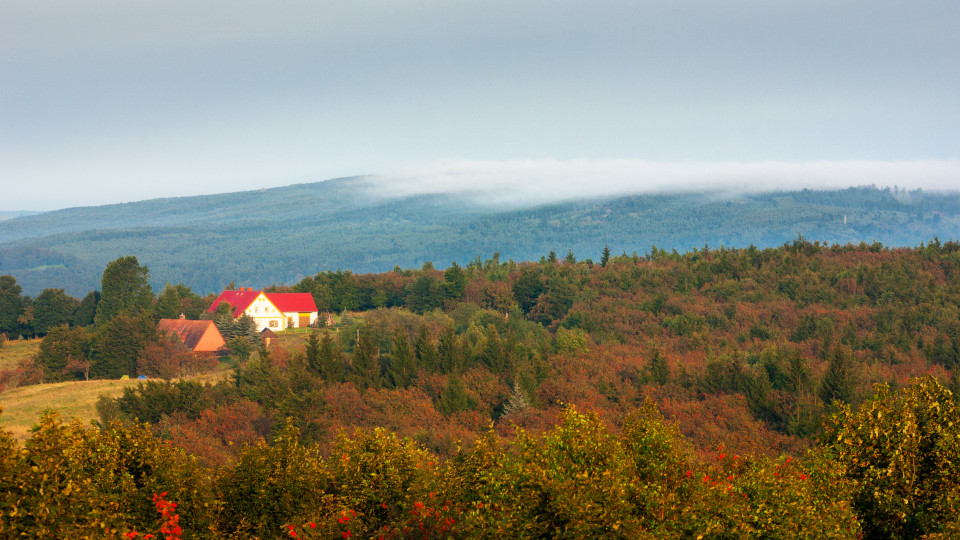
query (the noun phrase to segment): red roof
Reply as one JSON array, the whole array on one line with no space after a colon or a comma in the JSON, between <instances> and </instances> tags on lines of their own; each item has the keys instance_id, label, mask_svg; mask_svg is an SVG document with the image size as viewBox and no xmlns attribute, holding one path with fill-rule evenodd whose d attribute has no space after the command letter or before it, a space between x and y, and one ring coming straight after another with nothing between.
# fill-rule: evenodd
<instances>
[{"instance_id":1,"label":"red roof","mask_svg":"<svg viewBox=\"0 0 960 540\"><path fill-rule=\"evenodd\" d=\"M237 317L241 316L246 308L260 295L260 291L255 291L247 289L241 290L225 290L214 301L207 312L215 312L218 305L222 302L226 302L234 307L233 317Z\"/></svg>"},{"instance_id":2,"label":"red roof","mask_svg":"<svg viewBox=\"0 0 960 540\"><path fill-rule=\"evenodd\" d=\"M299 312L304 313L318 311L311 293L265 293L266 298L282 313ZM234 307L233 317L239 317L256 299L262 293L249 288L238 290L227 290L222 292L207 311L215 312L218 304L225 301Z\"/></svg>"},{"instance_id":3,"label":"red roof","mask_svg":"<svg viewBox=\"0 0 960 540\"><path fill-rule=\"evenodd\" d=\"M280 311L285 313L292 312L300 312L302 313L318 311L311 293L267 293L266 296Z\"/></svg>"}]
</instances>

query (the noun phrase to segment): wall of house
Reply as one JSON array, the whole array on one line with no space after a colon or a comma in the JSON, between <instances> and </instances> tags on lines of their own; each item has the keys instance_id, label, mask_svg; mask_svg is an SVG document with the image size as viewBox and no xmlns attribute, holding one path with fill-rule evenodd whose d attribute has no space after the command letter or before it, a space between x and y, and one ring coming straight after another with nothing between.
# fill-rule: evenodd
<instances>
[{"instance_id":1,"label":"wall of house","mask_svg":"<svg viewBox=\"0 0 960 540\"><path fill-rule=\"evenodd\" d=\"M263 294L260 294L245 311L246 314L253 318L256 323L258 332L266 328L269 328L274 331L281 331L287 327L284 314L278 310Z\"/></svg>"},{"instance_id":2,"label":"wall of house","mask_svg":"<svg viewBox=\"0 0 960 540\"><path fill-rule=\"evenodd\" d=\"M284 328L297 328L301 327L300 322L300 314L306 315L306 312L284 312L285 317ZM318 317L318 312L311 312L308 326L313 325L316 321Z\"/></svg>"},{"instance_id":3,"label":"wall of house","mask_svg":"<svg viewBox=\"0 0 960 540\"><path fill-rule=\"evenodd\" d=\"M205 332L193 350L196 352L212 352L216 351L225 345L225 341L213 325L210 326L212 327Z\"/></svg>"}]
</instances>

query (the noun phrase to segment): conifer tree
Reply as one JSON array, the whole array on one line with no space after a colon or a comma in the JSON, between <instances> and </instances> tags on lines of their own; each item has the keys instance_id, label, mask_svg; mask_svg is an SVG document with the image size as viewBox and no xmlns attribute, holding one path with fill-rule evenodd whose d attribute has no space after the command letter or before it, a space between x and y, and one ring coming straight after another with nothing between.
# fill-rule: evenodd
<instances>
[{"instance_id":1,"label":"conifer tree","mask_svg":"<svg viewBox=\"0 0 960 540\"><path fill-rule=\"evenodd\" d=\"M406 333L403 329L399 328L394 331L391 347L390 363L388 372L390 380L394 388L404 388L408 386L414 377L416 368L415 361L415 357Z\"/></svg>"},{"instance_id":2,"label":"conifer tree","mask_svg":"<svg viewBox=\"0 0 960 540\"><path fill-rule=\"evenodd\" d=\"M838 346L833 351L831 355L828 368L821 383L819 391L819 396L825 404L829 405L837 401L850 404L854 396L854 383L852 369L852 360L848 349Z\"/></svg>"},{"instance_id":3,"label":"conifer tree","mask_svg":"<svg viewBox=\"0 0 960 540\"><path fill-rule=\"evenodd\" d=\"M359 332L358 340L354 348L351 360L351 371L354 382L361 388L380 388L381 384L381 370L379 358L379 349L374 342L370 332Z\"/></svg>"},{"instance_id":4,"label":"conifer tree","mask_svg":"<svg viewBox=\"0 0 960 540\"><path fill-rule=\"evenodd\" d=\"M11 338L15 338L19 327L18 319L26 306L22 294L22 289L13 276L8 275L0 276L0 333L7 333Z\"/></svg>"},{"instance_id":5,"label":"conifer tree","mask_svg":"<svg viewBox=\"0 0 960 540\"><path fill-rule=\"evenodd\" d=\"M437 408L440 412L448 415L453 413L472 409L475 405L470 399L466 392L466 388L461 378L456 375L451 375L446 386L441 392L440 399Z\"/></svg>"},{"instance_id":6,"label":"conifer tree","mask_svg":"<svg viewBox=\"0 0 960 540\"><path fill-rule=\"evenodd\" d=\"M600 261L601 267L606 267L610 259L611 253L608 245L604 247Z\"/></svg>"},{"instance_id":7,"label":"conifer tree","mask_svg":"<svg viewBox=\"0 0 960 540\"><path fill-rule=\"evenodd\" d=\"M323 379L332 382L340 382L344 380L345 364L339 347L329 333L325 333L319 344L319 360L320 374Z\"/></svg>"},{"instance_id":8,"label":"conifer tree","mask_svg":"<svg viewBox=\"0 0 960 540\"><path fill-rule=\"evenodd\" d=\"M667 384L670 375L668 366L665 359L659 350L654 350L654 353L650 360L649 369L651 380L660 386Z\"/></svg>"},{"instance_id":9,"label":"conifer tree","mask_svg":"<svg viewBox=\"0 0 960 540\"><path fill-rule=\"evenodd\" d=\"M505 405L503 415L506 416L521 412L529 407L529 403L526 398L525 394L519 382L515 382L511 396Z\"/></svg>"},{"instance_id":10,"label":"conifer tree","mask_svg":"<svg viewBox=\"0 0 960 540\"><path fill-rule=\"evenodd\" d=\"M494 325L488 324L485 330L485 335L486 339L484 347L480 354L482 362L490 369L492 373L498 374L506 372L507 362L507 356L501 339L499 333Z\"/></svg>"},{"instance_id":11,"label":"conifer tree","mask_svg":"<svg viewBox=\"0 0 960 540\"><path fill-rule=\"evenodd\" d=\"M71 321L74 326L88 326L93 324L97 306L100 298L100 291L90 291L81 301Z\"/></svg>"},{"instance_id":12,"label":"conifer tree","mask_svg":"<svg viewBox=\"0 0 960 540\"><path fill-rule=\"evenodd\" d=\"M445 300L460 300L464 293L467 282L467 277L456 262L452 262L450 267L444 272L444 280L440 287L442 295Z\"/></svg>"},{"instance_id":13,"label":"conifer tree","mask_svg":"<svg viewBox=\"0 0 960 540\"><path fill-rule=\"evenodd\" d=\"M158 338L155 322L144 312L134 316L122 310L96 330L92 343L92 357L90 376L97 378L119 378L124 375L132 377L137 376L137 362L149 343L156 342Z\"/></svg>"},{"instance_id":14,"label":"conifer tree","mask_svg":"<svg viewBox=\"0 0 960 540\"><path fill-rule=\"evenodd\" d=\"M321 373L320 352L320 342L316 331L309 333L304 351L307 368L317 374Z\"/></svg>"},{"instance_id":15,"label":"conifer tree","mask_svg":"<svg viewBox=\"0 0 960 540\"><path fill-rule=\"evenodd\" d=\"M452 374L459 373L463 366L464 361L463 356L463 351L457 335L452 327L447 327L440 336L439 345L440 372L447 374Z\"/></svg>"},{"instance_id":16,"label":"conifer tree","mask_svg":"<svg viewBox=\"0 0 960 540\"><path fill-rule=\"evenodd\" d=\"M127 256L110 262L103 273L101 285L101 295L95 318L95 323L98 327L103 325L122 311L127 311L134 313L139 310L146 310L150 308L154 298L152 290L149 284L149 272L147 267L139 265L136 256Z\"/></svg>"},{"instance_id":17,"label":"conifer tree","mask_svg":"<svg viewBox=\"0 0 960 540\"><path fill-rule=\"evenodd\" d=\"M418 363L422 369L429 373L435 372L439 367L439 354L436 343L430 336L429 331L425 325L420 325L413 344Z\"/></svg>"},{"instance_id":18,"label":"conifer tree","mask_svg":"<svg viewBox=\"0 0 960 540\"><path fill-rule=\"evenodd\" d=\"M48 330L56 326L70 323L79 304L76 299L65 294L65 290L49 288L43 291L33 300L34 316L33 326L35 331L41 334L46 334Z\"/></svg>"},{"instance_id":19,"label":"conifer tree","mask_svg":"<svg viewBox=\"0 0 960 540\"><path fill-rule=\"evenodd\" d=\"M181 312L180 297L176 288L167 283L163 291L159 296L156 310L159 317L169 319L178 318Z\"/></svg>"}]
</instances>

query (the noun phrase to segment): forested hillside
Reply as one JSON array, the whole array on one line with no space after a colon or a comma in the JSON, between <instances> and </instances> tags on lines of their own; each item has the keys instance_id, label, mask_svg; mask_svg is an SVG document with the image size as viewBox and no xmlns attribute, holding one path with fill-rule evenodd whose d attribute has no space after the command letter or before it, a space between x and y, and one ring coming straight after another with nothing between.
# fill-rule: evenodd
<instances>
[{"instance_id":1,"label":"forested hillside","mask_svg":"<svg viewBox=\"0 0 960 540\"><path fill-rule=\"evenodd\" d=\"M109 261L131 253L150 269L155 291L167 283L182 283L202 293L215 292L228 283L260 287L275 283L293 284L316 270L350 270L357 273L390 271L394 266L418 267L428 260L443 268L454 260L464 265L479 254L499 253L502 259L534 260L551 250L596 258L605 244L615 253L648 253L652 246L683 251L705 246L772 247L801 236L830 243L881 242L889 246L914 246L936 237L946 240L960 238L960 195L860 188L837 191L804 191L751 194L658 194L512 208L485 206L465 196L433 195L392 198L380 197L365 178L351 178L258 191L149 201L100 207L70 209L0 221L0 273L14 275L27 294L35 295L46 288L61 288L78 297L98 287L99 273Z\"/></svg>"},{"instance_id":2,"label":"forested hillside","mask_svg":"<svg viewBox=\"0 0 960 540\"><path fill-rule=\"evenodd\" d=\"M282 332L279 343L263 345L244 318L234 319L226 309L207 314L227 337L232 379L211 386L175 378L212 368L211 359L187 354L179 342L156 334L155 319L179 312L198 318L212 301L179 284L152 296L147 269L130 256L112 261L103 273L101 295L65 303L63 324L48 328L35 358L1 374L2 384L143 375L156 379L99 402L100 427L85 428L45 416L25 447L0 435L2 531L41 531L61 537L102 529L128 535L173 526L168 500L179 502L177 524L190 537L286 538L373 537L409 538L542 537L952 538L960 529L960 412L960 243L933 241L918 248L888 248L879 243L829 246L799 238L777 248L652 250L647 257L602 252L594 262L548 252L538 263L476 258L467 265L380 273L319 272L283 289L311 293L330 323L304 333ZM23 325L44 312L3 275L0 325Z\"/></svg>"}]
</instances>

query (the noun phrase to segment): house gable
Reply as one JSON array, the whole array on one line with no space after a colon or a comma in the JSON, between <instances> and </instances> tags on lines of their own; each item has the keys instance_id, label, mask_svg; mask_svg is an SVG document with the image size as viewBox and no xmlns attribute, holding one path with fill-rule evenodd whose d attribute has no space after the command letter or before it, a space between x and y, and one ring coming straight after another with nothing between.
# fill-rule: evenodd
<instances>
[{"instance_id":1,"label":"house gable","mask_svg":"<svg viewBox=\"0 0 960 540\"><path fill-rule=\"evenodd\" d=\"M257 330L261 331L267 327L275 331L282 330L289 326L296 327L303 327L311 325L317 320L318 312L313 297L310 293L265 293L247 288L242 288L237 291L223 291L207 311L215 313L218 303L227 301L233 308L233 314L235 318L245 314L253 318L257 325Z\"/></svg>"},{"instance_id":2,"label":"house gable","mask_svg":"<svg viewBox=\"0 0 960 540\"><path fill-rule=\"evenodd\" d=\"M169 335L177 335L192 352L214 352L225 346L225 341L213 322L208 320L199 321L180 319L161 319L158 324L158 330Z\"/></svg>"},{"instance_id":3,"label":"house gable","mask_svg":"<svg viewBox=\"0 0 960 540\"><path fill-rule=\"evenodd\" d=\"M223 291L207 311L215 312L218 304L225 301L232 306L234 319L245 314L251 317L256 325L257 331L261 331L265 328L271 328L279 331L285 328L285 317L283 313L270 299L267 295L259 291L255 291L249 288L242 288L236 291Z\"/></svg>"}]
</instances>

